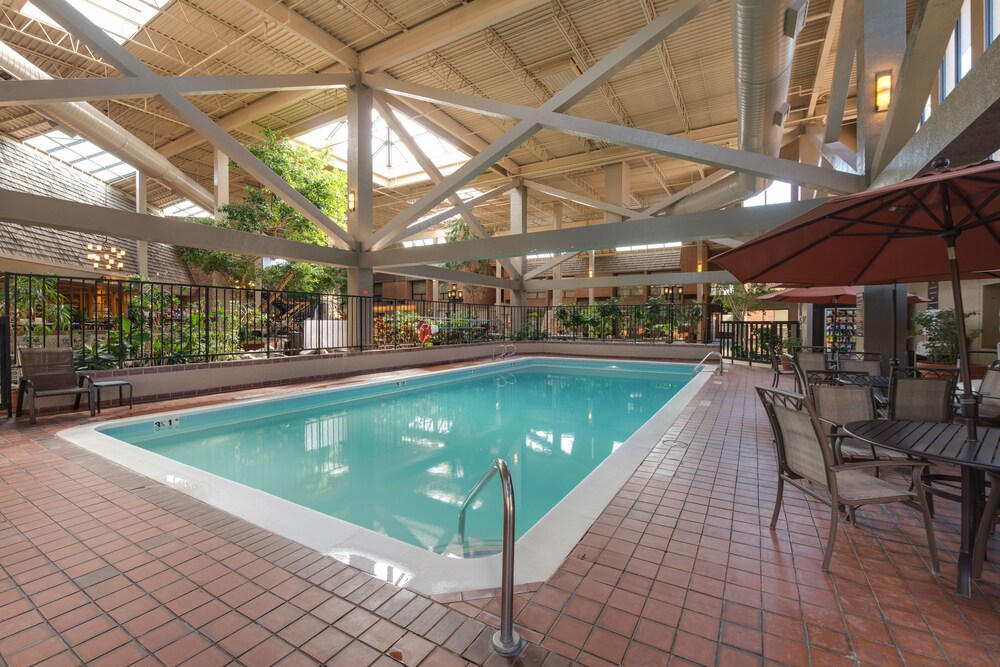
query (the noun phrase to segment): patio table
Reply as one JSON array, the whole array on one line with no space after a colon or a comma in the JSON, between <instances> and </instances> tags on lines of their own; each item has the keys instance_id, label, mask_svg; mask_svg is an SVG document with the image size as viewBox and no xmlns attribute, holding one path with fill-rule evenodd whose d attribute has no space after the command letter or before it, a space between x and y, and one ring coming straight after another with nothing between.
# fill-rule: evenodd
<instances>
[{"instance_id":1,"label":"patio table","mask_svg":"<svg viewBox=\"0 0 1000 667\"><path fill-rule=\"evenodd\" d=\"M961 472L961 519L960 524L961 546L958 564L957 592L964 597L971 596L971 559L975 546L975 539L984 504L984 471L1000 472L1000 428L981 428L977 430L978 441L967 441L967 428L965 424L955 424L898 420L867 420L847 423L844 428L849 435L860 440L919 458L958 465Z\"/></svg>"}]
</instances>

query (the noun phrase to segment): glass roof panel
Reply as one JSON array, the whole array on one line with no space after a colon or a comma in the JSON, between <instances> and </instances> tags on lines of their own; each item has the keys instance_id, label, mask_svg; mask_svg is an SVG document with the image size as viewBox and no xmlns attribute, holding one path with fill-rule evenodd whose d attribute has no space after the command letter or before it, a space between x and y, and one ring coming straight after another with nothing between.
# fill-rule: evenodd
<instances>
[{"instance_id":1,"label":"glass roof panel","mask_svg":"<svg viewBox=\"0 0 1000 667\"><path fill-rule=\"evenodd\" d=\"M152 19L169 0L74 0L73 4L78 10L121 44L136 34L138 30ZM27 16L51 25L59 24L32 3L26 2L21 12Z\"/></svg>"},{"instance_id":2,"label":"glass roof panel","mask_svg":"<svg viewBox=\"0 0 1000 667\"><path fill-rule=\"evenodd\" d=\"M117 180L135 172L135 168L127 164L89 141L74 136L70 136L60 130L54 130L47 133L26 139L25 143L102 180L109 182Z\"/></svg>"},{"instance_id":3,"label":"glass roof panel","mask_svg":"<svg viewBox=\"0 0 1000 667\"><path fill-rule=\"evenodd\" d=\"M198 205L187 199L183 199L169 206L163 208L163 215L169 217L210 217L210 213Z\"/></svg>"},{"instance_id":4,"label":"glass roof panel","mask_svg":"<svg viewBox=\"0 0 1000 667\"><path fill-rule=\"evenodd\" d=\"M384 179L390 179L424 173L416 159L377 113L373 111L372 134L373 169L376 175ZM449 143L439 138L408 118L399 117L401 124L435 165L442 168L465 162L469 158ZM316 149L329 148L335 157L347 161L347 121L338 121L299 135L296 139Z\"/></svg>"}]
</instances>

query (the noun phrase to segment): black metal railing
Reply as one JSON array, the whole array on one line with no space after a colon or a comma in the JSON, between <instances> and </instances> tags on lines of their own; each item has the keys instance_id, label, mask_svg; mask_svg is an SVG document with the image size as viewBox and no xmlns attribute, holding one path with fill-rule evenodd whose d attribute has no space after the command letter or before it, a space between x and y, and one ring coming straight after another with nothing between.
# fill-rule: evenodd
<instances>
[{"instance_id":1,"label":"black metal railing","mask_svg":"<svg viewBox=\"0 0 1000 667\"><path fill-rule=\"evenodd\" d=\"M12 370L11 343L10 338L11 334L10 321L8 317L0 317L0 410L6 410L8 419L12 413Z\"/></svg>"},{"instance_id":2,"label":"black metal railing","mask_svg":"<svg viewBox=\"0 0 1000 667\"><path fill-rule=\"evenodd\" d=\"M725 321L719 323L718 336L721 354L725 359L736 360L770 362L772 352L780 353L784 351L789 341L801 346L800 331L800 323L796 321L782 322L769 322Z\"/></svg>"},{"instance_id":3,"label":"black metal railing","mask_svg":"<svg viewBox=\"0 0 1000 667\"><path fill-rule=\"evenodd\" d=\"M23 347L73 347L79 368L93 369L170 364L231 359L249 353L268 356L294 354L311 350L393 348L504 341L589 339L604 341L669 342L705 339L703 323L711 308L703 304L672 305L656 299L644 304L625 305L612 301L588 305L518 306L418 300L109 279L8 273L4 275L4 304L0 313L10 318L10 351Z\"/></svg>"}]
</instances>

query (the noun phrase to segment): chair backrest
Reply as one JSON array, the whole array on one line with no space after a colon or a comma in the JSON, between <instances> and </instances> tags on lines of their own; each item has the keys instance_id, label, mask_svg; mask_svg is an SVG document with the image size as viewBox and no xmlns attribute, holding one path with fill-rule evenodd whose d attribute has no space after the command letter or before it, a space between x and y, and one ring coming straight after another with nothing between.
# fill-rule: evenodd
<instances>
[{"instance_id":1,"label":"chair backrest","mask_svg":"<svg viewBox=\"0 0 1000 667\"><path fill-rule=\"evenodd\" d=\"M939 422L948 423L952 421L955 380L951 378L912 377L908 372L894 374L891 378L889 392L889 419Z\"/></svg>"},{"instance_id":2,"label":"chair backrest","mask_svg":"<svg viewBox=\"0 0 1000 667\"><path fill-rule=\"evenodd\" d=\"M800 388L801 392L810 398L814 399L812 391L816 385L828 385L837 386L842 385L871 386L871 377L865 372L851 372L835 370L810 370L801 372L800 380L804 384Z\"/></svg>"},{"instance_id":3,"label":"chair backrest","mask_svg":"<svg viewBox=\"0 0 1000 667\"><path fill-rule=\"evenodd\" d=\"M811 394L817 415L821 418L842 426L850 421L871 420L876 418L874 400L871 387L867 386L846 384L819 384L811 387Z\"/></svg>"},{"instance_id":4,"label":"chair backrest","mask_svg":"<svg viewBox=\"0 0 1000 667\"><path fill-rule=\"evenodd\" d=\"M794 351L794 358L795 362L803 371L824 370L828 369L826 353L822 351L801 348Z\"/></svg>"},{"instance_id":5,"label":"chair backrest","mask_svg":"<svg viewBox=\"0 0 1000 667\"><path fill-rule=\"evenodd\" d=\"M992 363L983 376L979 390L982 397L982 400L979 406L979 416L984 419L997 420L1000 416L1000 360Z\"/></svg>"},{"instance_id":6,"label":"chair backrest","mask_svg":"<svg viewBox=\"0 0 1000 667\"><path fill-rule=\"evenodd\" d=\"M73 350L69 348L19 348L22 371L22 377L31 381L34 389L40 391L64 389L76 387L78 382L76 370L74 364Z\"/></svg>"},{"instance_id":7,"label":"chair backrest","mask_svg":"<svg viewBox=\"0 0 1000 667\"><path fill-rule=\"evenodd\" d=\"M777 449L777 456L782 473L794 477L807 479L826 488L830 486L830 468L834 463L833 453L828 444L811 402L806 396L768 387L757 386L756 389L770 421Z\"/></svg>"},{"instance_id":8,"label":"chair backrest","mask_svg":"<svg viewBox=\"0 0 1000 667\"><path fill-rule=\"evenodd\" d=\"M863 372L872 375L883 375L882 370L882 363L880 358L855 358L851 356L840 355L838 359L838 369L842 371L855 372Z\"/></svg>"}]
</instances>

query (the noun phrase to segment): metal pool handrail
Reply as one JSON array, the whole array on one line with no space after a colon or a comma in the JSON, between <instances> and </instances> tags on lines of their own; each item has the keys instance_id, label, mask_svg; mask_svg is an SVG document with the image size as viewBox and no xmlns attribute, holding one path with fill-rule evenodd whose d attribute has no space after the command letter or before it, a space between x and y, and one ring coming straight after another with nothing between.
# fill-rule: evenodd
<instances>
[{"instance_id":1,"label":"metal pool handrail","mask_svg":"<svg viewBox=\"0 0 1000 667\"><path fill-rule=\"evenodd\" d=\"M724 372L724 359L720 352L716 351L711 351L697 364L696 364L693 370L693 375L696 375L699 371L699 367L703 366L705 365L705 361L714 356L718 357L719 361L719 365L718 374L721 376Z\"/></svg>"},{"instance_id":2,"label":"metal pool handrail","mask_svg":"<svg viewBox=\"0 0 1000 667\"><path fill-rule=\"evenodd\" d=\"M512 344L510 345L503 344L495 346L491 357L491 361L495 361L498 356L502 360L508 356L513 356L516 352L516 346Z\"/></svg>"},{"instance_id":3,"label":"metal pool handrail","mask_svg":"<svg viewBox=\"0 0 1000 667\"><path fill-rule=\"evenodd\" d=\"M493 463L462 504L459 513L459 536L464 549L465 541L465 518L467 507L495 475L499 473L503 500L502 560L501 605L501 628L492 636L492 646L500 656L516 656L522 652L524 645L517 632L513 630L514 547L515 543L515 508L513 484L508 467L504 460L498 458Z\"/></svg>"}]
</instances>

